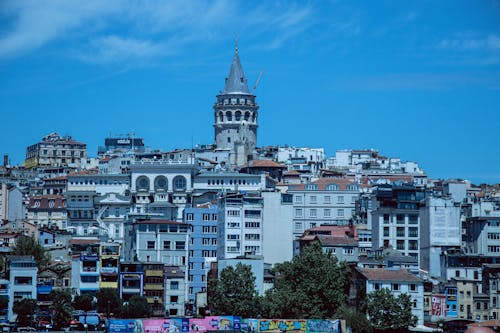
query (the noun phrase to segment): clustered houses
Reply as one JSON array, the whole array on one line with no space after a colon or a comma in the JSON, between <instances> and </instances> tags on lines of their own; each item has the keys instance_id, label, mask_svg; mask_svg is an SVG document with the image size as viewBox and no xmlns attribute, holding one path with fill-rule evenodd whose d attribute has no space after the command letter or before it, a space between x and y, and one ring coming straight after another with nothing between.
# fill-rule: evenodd
<instances>
[{"instance_id":1,"label":"clustered houses","mask_svg":"<svg viewBox=\"0 0 500 333\"><path fill-rule=\"evenodd\" d=\"M354 270L352 295L358 300L377 289L387 288L395 295L406 293L411 296L413 313L417 316L419 325L444 319L499 320L500 304L500 195L498 186L477 186L461 180L442 181L428 178L418 164L380 155L377 150L340 150L328 159L323 148L279 146L257 147L258 107L256 96L249 90L237 49L228 76L214 104L214 144L170 151L153 150L144 144L144 139L131 135L106 138L96 158L87 157L86 144L52 133L27 148L25 165L0 167L0 250L9 259L0 281L0 297L8 298L8 308L0 310L0 321L14 321L13 303L22 298L36 298L42 311L50 308L49 292L55 288L68 288L73 295L94 294L101 288L115 288L125 302L135 295L145 296L153 308L155 316L178 316L204 314L208 277L213 267L221 268L242 262L250 265L257 280L258 292L262 293L271 280L264 268L291 259L312 242L320 242L323 251L349 263ZM10 249L21 235L34 236L52 255L53 262L39 272L33 258L9 256Z\"/></svg>"}]
</instances>

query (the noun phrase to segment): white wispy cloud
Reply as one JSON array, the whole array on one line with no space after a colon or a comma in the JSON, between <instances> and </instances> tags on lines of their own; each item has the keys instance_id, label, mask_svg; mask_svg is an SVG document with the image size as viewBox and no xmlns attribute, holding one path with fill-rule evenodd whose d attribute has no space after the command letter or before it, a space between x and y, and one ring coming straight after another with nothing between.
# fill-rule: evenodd
<instances>
[{"instance_id":1,"label":"white wispy cloud","mask_svg":"<svg viewBox=\"0 0 500 333\"><path fill-rule=\"evenodd\" d=\"M133 61L147 61L159 55L167 54L168 52L163 45L147 40L142 40L130 38L124 38L114 35L100 37L91 41L87 53L82 53L80 56L82 60L92 63L103 64L107 64L111 63L118 64Z\"/></svg>"},{"instance_id":2,"label":"white wispy cloud","mask_svg":"<svg viewBox=\"0 0 500 333\"><path fill-rule=\"evenodd\" d=\"M143 1L131 0L125 1L77 0L73 1L57 0L48 1L26 0L6 1L0 20L6 23L3 35L0 35L0 59L11 58L30 53L42 48L51 43L63 41L62 51L74 55L80 60L95 64L122 63L128 61L147 60L179 53L191 46L196 46L203 43L215 43L232 38L238 32L242 35L252 36L266 48L279 48L287 41L301 34L311 26L313 12L313 8L310 4L296 3L279 4L267 3L252 7L247 3L227 0L209 1L184 1L180 0L158 1ZM258 40L257 35L266 33L267 38Z\"/></svg>"},{"instance_id":3,"label":"white wispy cloud","mask_svg":"<svg viewBox=\"0 0 500 333\"><path fill-rule=\"evenodd\" d=\"M458 34L452 38L447 38L442 40L438 43L437 47L441 49L459 51L479 51L483 50L488 51L500 51L500 36L495 34L491 34L484 36L477 36L476 34L468 33L462 33Z\"/></svg>"}]
</instances>

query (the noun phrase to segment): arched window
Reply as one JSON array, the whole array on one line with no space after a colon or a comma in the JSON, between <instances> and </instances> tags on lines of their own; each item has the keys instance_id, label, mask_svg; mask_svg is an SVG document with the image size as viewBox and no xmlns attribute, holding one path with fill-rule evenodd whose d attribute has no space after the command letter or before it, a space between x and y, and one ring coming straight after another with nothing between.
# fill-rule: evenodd
<instances>
[{"instance_id":1,"label":"arched window","mask_svg":"<svg viewBox=\"0 0 500 333\"><path fill-rule=\"evenodd\" d=\"M186 183L186 178L182 176L176 176L173 180L173 185L174 191L185 191L186 189L187 181Z\"/></svg>"},{"instance_id":2,"label":"arched window","mask_svg":"<svg viewBox=\"0 0 500 333\"><path fill-rule=\"evenodd\" d=\"M244 120L247 121L249 121L250 116L250 112L246 111L248 112L245 112L244 116Z\"/></svg>"},{"instance_id":3,"label":"arched window","mask_svg":"<svg viewBox=\"0 0 500 333\"><path fill-rule=\"evenodd\" d=\"M252 122L255 123L256 121L256 113L252 113Z\"/></svg>"},{"instance_id":4,"label":"arched window","mask_svg":"<svg viewBox=\"0 0 500 333\"><path fill-rule=\"evenodd\" d=\"M232 121L232 113L229 111L226 112L226 117L227 121Z\"/></svg>"},{"instance_id":5,"label":"arched window","mask_svg":"<svg viewBox=\"0 0 500 333\"><path fill-rule=\"evenodd\" d=\"M168 187L168 183L166 177L164 176L157 176L155 179L154 183L155 191L161 190L162 191L167 191Z\"/></svg>"},{"instance_id":6,"label":"arched window","mask_svg":"<svg viewBox=\"0 0 500 333\"><path fill-rule=\"evenodd\" d=\"M149 191L150 183L149 178L145 176L141 176L137 178L136 183L136 190L144 190Z\"/></svg>"},{"instance_id":7,"label":"arched window","mask_svg":"<svg viewBox=\"0 0 500 333\"><path fill-rule=\"evenodd\" d=\"M330 191L334 191L338 190L338 185L336 184L329 184L326 186L326 190Z\"/></svg>"},{"instance_id":8,"label":"arched window","mask_svg":"<svg viewBox=\"0 0 500 333\"><path fill-rule=\"evenodd\" d=\"M235 120L237 121L241 121L241 117L242 115L240 111L236 111L235 114Z\"/></svg>"},{"instance_id":9,"label":"arched window","mask_svg":"<svg viewBox=\"0 0 500 333\"><path fill-rule=\"evenodd\" d=\"M347 185L347 190L352 191L357 191L359 189L358 185L354 184L351 184Z\"/></svg>"},{"instance_id":10,"label":"arched window","mask_svg":"<svg viewBox=\"0 0 500 333\"><path fill-rule=\"evenodd\" d=\"M219 121L222 122L224 121L224 117L223 112L219 112Z\"/></svg>"},{"instance_id":11,"label":"arched window","mask_svg":"<svg viewBox=\"0 0 500 333\"><path fill-rule=\"evenodd\" d=\"M317 185L315 184L307 184L306 186L306 190L313 190L311 191L317 190Z\"/></svg>"}]
</instances>

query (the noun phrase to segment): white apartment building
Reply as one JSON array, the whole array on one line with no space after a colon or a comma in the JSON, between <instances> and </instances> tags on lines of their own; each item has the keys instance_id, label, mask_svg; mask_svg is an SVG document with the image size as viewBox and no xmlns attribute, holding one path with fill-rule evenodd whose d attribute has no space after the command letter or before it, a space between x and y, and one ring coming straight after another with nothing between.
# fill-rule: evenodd
<instances>
[{"instance_id":1,"label":"white apartment building","mask_svg":"<svg viewBox=\"0 0 500 333\"><path fill-rule=\"evenodd\" d=\"M347 225L351 219L355 208L355 204L360 194L361 185L355 182L353 178L321 178L310 183L289 185L287 193L293 195L293 233L295 237L299 237L307 229L323 225Z\"/></svg>"},{"instance_id":2,"label":"white apartment building","mask_svg":"<svg viewBox=\"0 0 500 333\"><path fill-rule=\"evenodd\" d=\"M220 211L219 216L217 259L232 259L247 254L258 255L262 255L263 251L263 199L258 193L250 193L246 194L240 193L229 193L219 199L219 203Z\"/></svg>"},{"instance_id":3,"label":"white apartment building","mask_svg":"<svg viewBox=\"0 0 500 333\"><path fill-rule=\"evenodd\" d=\"M27 298L36 300L37 296L37 275L38 269L33 256L9 256L9 279L10 283L9 294L9 298L8 317L10 321L15 321L13 310L14 302Z\"/></svg>"},{"instance_id":4,"label":"white apartment building","mask_svg":"<svg viewBox=\"0 0 500 333\"><path fill-rule=\"evenodd\" d=\"M361 279L366 281L366 294L385 288L390 290L393 296L397 297L401 294L408 294L411 298L412 310L412 314L417 317L417 325L424 325L424 292L423 281L413 274L403 269L396 270L372 268L357 268L357 270L361 276Z\"/></svg>"}]
</instances>

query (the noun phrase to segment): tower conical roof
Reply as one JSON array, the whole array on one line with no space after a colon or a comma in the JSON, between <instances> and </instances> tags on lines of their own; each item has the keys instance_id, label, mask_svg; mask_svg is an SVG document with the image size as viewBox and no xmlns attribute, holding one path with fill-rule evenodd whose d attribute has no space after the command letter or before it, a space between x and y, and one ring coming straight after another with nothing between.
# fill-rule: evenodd
<instances>
[{"instance_id":1,"label":"tower conical roof","mask_svg":"<svg viewBox=\"0 0 500 333\"><path fill-rule=\"evenodd\" d=\"M228 77L226 78L225 85L223 93L226 94L236 93L251 94L247 84L247 80L244 74L243 70L238 53L238 47L237 42L235 46L235 51L232 64L230 70Z\"/></svg>"}]
</instances>

